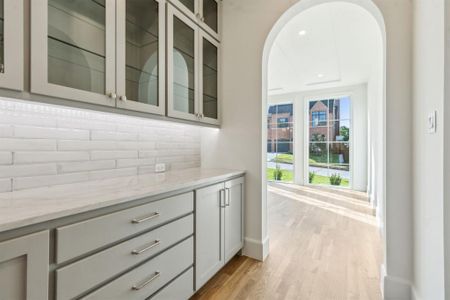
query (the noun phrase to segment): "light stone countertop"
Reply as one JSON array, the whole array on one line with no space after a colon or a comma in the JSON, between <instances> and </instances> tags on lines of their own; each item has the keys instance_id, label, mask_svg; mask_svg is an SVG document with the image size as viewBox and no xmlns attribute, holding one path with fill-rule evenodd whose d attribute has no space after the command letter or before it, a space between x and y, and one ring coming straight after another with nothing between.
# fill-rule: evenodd
<instances>
[{"instance_id":1,"label":"light stone countertop","mask_svg":"<svg viewBox=\"0 0 450 300\"><path fill-rule=\"evenodd\" d=\"M163 173L123 177L81 183L52 186L5 193L0 193L0 232L48 221L113 205L124 203L146 197L150 197L193 187L226 180L233 177L244 175L244 171L220 169L210 169L194 168L178 171L172 171Z\"/></svg>"}]
</instances>

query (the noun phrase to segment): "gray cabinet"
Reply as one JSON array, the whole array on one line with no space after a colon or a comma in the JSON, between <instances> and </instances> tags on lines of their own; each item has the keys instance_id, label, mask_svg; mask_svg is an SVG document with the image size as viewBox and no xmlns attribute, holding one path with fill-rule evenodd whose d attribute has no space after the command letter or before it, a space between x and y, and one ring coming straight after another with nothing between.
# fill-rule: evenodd
<instances>
[{"instance_id":1,"label":"gray cabinet","mask_svg":"<svg viewBox=\"0 0 450 300\"><path fill-rule=\"evenodd\" d=\"M121 108L163 115L165 114L165 6L165 0L151 0L147 1L137 0L117 0L117 71L116 75L117 89L117 107Z\"/></svg>"},{"instance_id":2,"label":"gray cabinet","mask_svg":"<svg viewBox=\"0 0 450 300\"><path fill-rule=\"evenodd\" d=\"M202 286L236 254L243 246L243 205L244 177L236 179L201 189L196 190L196 288L197 290Z\"/></svg>"},{"instance_id":3,"label":"gray cabinet","mask_svg":"<svg viewBox=\"0 0 450 300\"><path fill-rule=\"evenodd\" d=\"M221 22L220 18L221 14L221 4L219 0L169 0L176 5L178 9L188 16L198 24L201 28L207 32L216 39L220 41L221 27Z\"/></svg>"},{"instance_id":4,"label":"gray cabinet","mask_svg":"<svg viewBox=\"0 0 450 300\"><path fill-rule=\"evenodd\" d=\"M85 1L44 0L31 2L32 25L31 36L32 49L31 64L31 92L51 96L132 110L165 115L165 50L165 0L142 1L138 0L107 0Z\"/></svg>"},{"instance_id":5,"label":"gray cabinet","mask_svg":"<svg viewBox=\"0 0 450 300\"><path fill-rule=\"evenodd\" d=\"M15 90L23 90L24 78L23 70L24 64L23 60L24 54L24 19L23 15L24 9L24 5L23 0L0 0L0 87Z\"/></svg>"},{"instance_id":6,"label":"gray cabinet","mask_svg":"<svg viewBox=\"0 0 450 300\"><path fill-rule=\"evenodd\" d=\"M244 178L242 177L237 179L232 180L225 183L225 245L224 255L225 257L225 263L227 262L242 249L244 239L243 234L243 222Z\"/></svg>"},{"instance_id":7,"label":"gray cabinet","mask_svg":"<svg viewBox=\"0 0 450 300\"><path fill-rule=\"evenodd\" d=\"M200 189L196 191L196 279L196 290L202 286L219 270L224 266L224 240L225 236L224 217L224 199L224 184L220 183L212 186Z\"/></svg>"},{"instance_id":8,"label":"gray cabinet","mask_svg":"<svg viewBox=\"0 0 450 300\"><path fill-rule=\"evenodd\" d=\"M220 101L219 97L220 67L220 44L199 27L195 22L190 19L184 14L173 6L169 5L168 8L167 46L168 56L167 61L168 83L168 93L167 97L168 107L168 116L193 121L216 125L220 124Z\"/></svg>"},{"instance_id":9,"label":"gray cabinet","mask_svg":"<svg viewBox=\"0 0 450 300\"><path fill-rule=\"evenodd\" d=\"M31 92L51 96L110 106L115 106L116 95L115 90L116 29L115 0L81 1L51 0L44 0L40 1L31 1Z\"/></svg>"},{"instance_id":10,"label":"gray cabinet","mask_svg":"<svg viewBox=\"0 0 450 300\"><path fill-rule=\"evenodd\" d=\"M48 231L41 232L6 241L0 243L0 299L12 299L16 300L27 299L32 299L41 300L48 299L48 283L49 261L49 235Z\"/></svg>"}]
</instances>

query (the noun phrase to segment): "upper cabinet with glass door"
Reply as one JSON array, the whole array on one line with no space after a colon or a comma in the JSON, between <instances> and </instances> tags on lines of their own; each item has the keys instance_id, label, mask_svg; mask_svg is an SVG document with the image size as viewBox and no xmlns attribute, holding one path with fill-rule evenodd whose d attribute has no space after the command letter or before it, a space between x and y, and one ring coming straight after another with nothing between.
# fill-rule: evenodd
<instances>
[{"instance_id":1,"label":"upper cabinet with glass door","mask_svg":"<svg viewBox=\"0 0 450 300\"><path fill-rule=\"evenodd\" d=\"M178 10L170 5L168 7L168 28L167 32L168 58L168 64L167 68L168 76L168 95L167 99L168 109L168 116L178 118L216 125L220 123L219 112L219 91L218 87L220 71L219 68L219 56L220 50L219 43L207 34L191 20Z\"/></svg>"},{"instance_id":2,"label":"upper cabinet with glass door","mask_svg":"<svg viewBox=\"0 0 450 300\"><path fill-rule=\"evenodd\" d=\"M168 116L178 118L195 121L199 121L199 91L198 87L199 83L198 77L199 51L198 39L199 31L196 24L182 13L170 5L168 6L167 35L168 58L167 60L168 64L167 68L168 76Z\"/></svg>"},{"instance_id":3,"label":"upper cabinet with glass door","mask_svg":"<svg viewBox=\"0 0 450 300\"><path fill-rule=\"evenodd\" d=\"M200 59L199 74L199 90L200 94L199 99L199 115L201 122L218 125L220 121L219 118L219 78L220 72L219 65L220 67L219 60L220 46L218 42L213 39L200 30L200 38L199 55Z\"/></svg>"},{"instance_id":4,"label":"upper cabinet with glass door","mask_svg":"<svg viewBox=\"0 0 450 300\"><path fill-rule=\"evenodd\" d=\"M0 0L0 87L15 90L23 90L24 76L23 71L24 49L23 41L24 37L24 18L24 5L23 0Z\"/></svg>"},{"instance_id":5,"label":"upper cabinet with glass door","mask_svg":"<svg viewBox=\"0 0 450 300\"><path fill-rule=\"evenodd\" d=\"M118 99L117 106L121 108L146 112L164 115L165 111L165 83L164 79L165 69L165 4L163 0L117 0L117 89Z\"/></svg>"},{"instance_id":6,"label":"upper cabinet with glass door","mask_svg":"<svg viewBox=\"0 0 450 300\"><path fill-rule=\"evenodd\" d=\"M221 8L220 4L220 0L171 0L176 6L191 18L195 20L202 28L211 35L218 40L220 40L221 29L220 26L220 12Z\"/></svg>"},{"instance_id":7,"label":"upper cabinet with glass door","mask_svg":"<svg viewBox=\"0 0 450 300\"><path fill-rule=\"evenodd\" d=\"M31 60L31 92L39 94L110 106L116 106L115 66L116 30L115 12L116 0L41 0L39 1L31 1L31 45L32 49Z\"/></svg>"}]
</instances>

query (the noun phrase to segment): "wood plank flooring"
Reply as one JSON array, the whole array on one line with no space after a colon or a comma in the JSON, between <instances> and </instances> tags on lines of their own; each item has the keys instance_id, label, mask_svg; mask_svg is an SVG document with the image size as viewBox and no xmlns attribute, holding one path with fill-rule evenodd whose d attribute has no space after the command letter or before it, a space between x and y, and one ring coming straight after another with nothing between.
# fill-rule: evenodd
<instances>
[{"instance_id":1,"label":"wood plank flooring","mask_svg":"<svg viewBox=\"0 0 450 300\"><path fill-rule=\"evenodd\" d=\"M373 211L369 206L365 194L352 191L335 190L271 183L268 189L269 224L270 240L270 254L264 263L243 256L234 258L199 291L190 299L283 299L340 300L355 299L362 300L381 299L379 267L381 262L381 243Z\"/></svg>"}]
</instances>

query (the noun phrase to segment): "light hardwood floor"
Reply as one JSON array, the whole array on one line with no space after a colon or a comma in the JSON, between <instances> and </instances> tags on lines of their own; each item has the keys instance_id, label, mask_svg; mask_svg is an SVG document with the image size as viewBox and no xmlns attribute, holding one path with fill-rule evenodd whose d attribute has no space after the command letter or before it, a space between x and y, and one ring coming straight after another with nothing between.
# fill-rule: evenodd
<instances>
[{"instance_id":1,"label":"light hardwood floor","mask_svg":"<svg viewBox=\"0 0 450 300\"><path fill-rule=\"evenodd\" d=\"M235 257L195 295L191 299L302 299L321 300L356 299L360 300L381 299L379 267L381 260L381 243L375 218L364 194L352 191L333 190L282 184L270 184L268 190L270 246L270 254L264 263L245 257Z\"/></svg>"}]
</instances>

